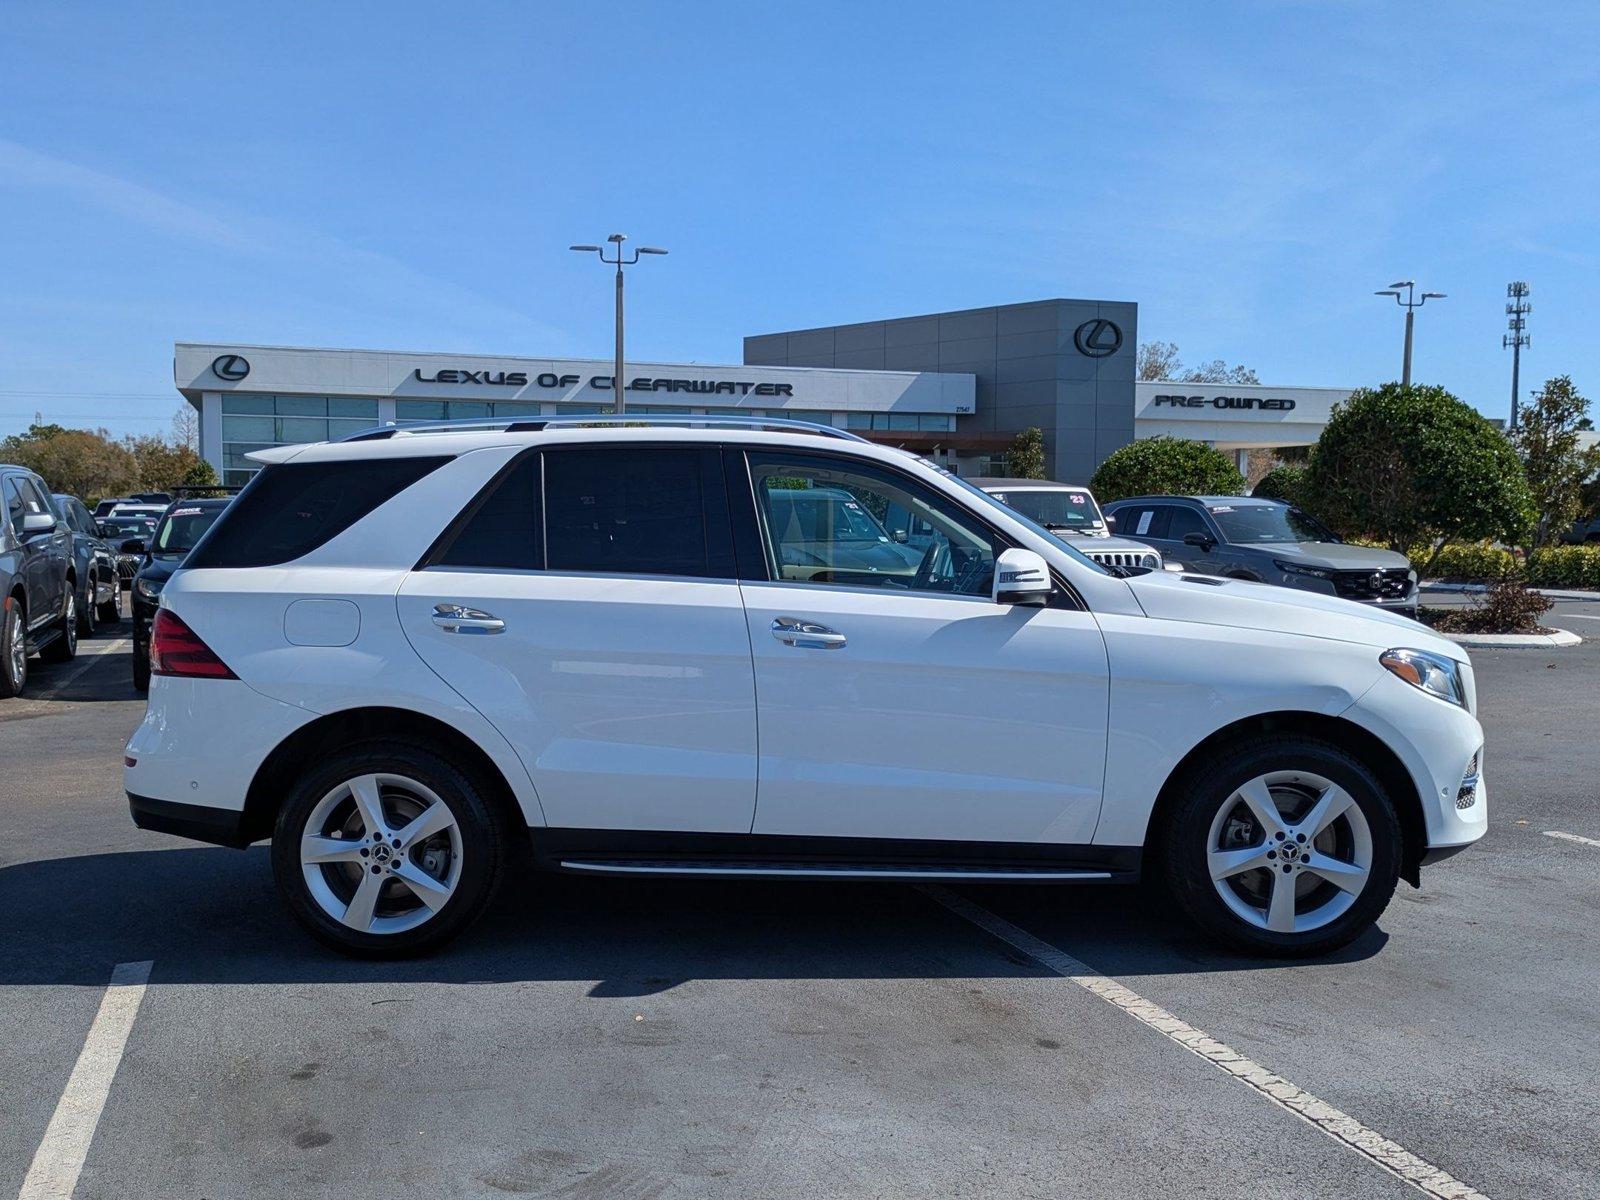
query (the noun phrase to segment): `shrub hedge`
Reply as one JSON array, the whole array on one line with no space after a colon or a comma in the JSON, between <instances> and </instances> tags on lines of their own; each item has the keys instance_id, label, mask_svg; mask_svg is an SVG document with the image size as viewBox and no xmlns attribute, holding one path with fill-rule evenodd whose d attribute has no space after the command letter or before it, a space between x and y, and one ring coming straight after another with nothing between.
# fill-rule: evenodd
<instances>
[{"instance_id":1,"label":"shrub hedge","mask_svg":"<svg viewBox=\"0 0 1600 1200\"><path fill-rule=\"evenodd\" d=\"M1600 589L1600 546L1580 545L1548 547L1534 551L1529 556L1525 572L1527 584L1535 587L1558 588Z\"/></svg>"}]
</instances>

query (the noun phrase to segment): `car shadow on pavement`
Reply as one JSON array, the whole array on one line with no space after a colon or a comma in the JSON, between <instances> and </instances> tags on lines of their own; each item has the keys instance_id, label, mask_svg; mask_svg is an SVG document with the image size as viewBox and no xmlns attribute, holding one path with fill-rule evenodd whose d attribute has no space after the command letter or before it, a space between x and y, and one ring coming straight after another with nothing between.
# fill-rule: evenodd
<instances>
[{"instance_id":1,"label":"car shadow on pavement","mask_svg":"<svg viewBox=\"0 0 1600 1200\"><path fill-rule=\"evenodd\" d=\"M296 925L277 896L265 846L242 852L208 847L142 851L32 861L0 868L0 907L13 931L0 962L0 985L104 985L114 963L155 959L158 982L198 984L589 981L592 995L619 997L657 993L692 979L952 978L1050 976L1051 971L957 916L912 885L599 880L535 874L511 880L492 910L462 938L429 957L395 961L355 961L319 945ZM1106 974L1166 974L1288 967L1297 961L1233 956L1202 940L1146 887L1119 887L963 887L962 893ZM1388 937L1376 928L1327 961L1359 961L1378 953Z\"/></svg>"}]
</instances>

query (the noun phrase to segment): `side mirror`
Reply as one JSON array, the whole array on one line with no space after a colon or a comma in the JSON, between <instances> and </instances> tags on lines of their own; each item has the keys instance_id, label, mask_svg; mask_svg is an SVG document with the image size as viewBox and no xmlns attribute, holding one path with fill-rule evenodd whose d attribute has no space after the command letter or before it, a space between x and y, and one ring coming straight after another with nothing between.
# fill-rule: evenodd
<instances>
[{"instance_id":1,"label":"side mirror","mask_svg":"<svg viewBox=\"0 0 1600 1200\"><path fill-rule=\"evenodd\" d=\"M904 544L909 541L908 531L902 528L898 528L891 531L891 536L896 543Z\"/></svg>"},{"instance_id":2,"label":"side mirror","mask_svg":"<svg viewBox=\"0 0 1600 1200\"><path fill-rule=\"evenodd\" d=\"M1104 521L1107 529L1114 531L1116 524L1116 519L1114 515L1110 514L1104 514Z\"/></svg>"},{"instance_id":3,"label":"side mirror","mask_svg":"<svg viewBox=\"0 0 1600 1200\"><path fill-rule=\"evenodd\" d=\"M145 540L138 538L132 538L123 541L118 548L122 554L137 555L145 553L146 549Z\"/></svg>"},{"instance_id":4,"label":"side mirror","mask_svg":"<svg viewBox=\"0 0 1600 1200\"><path fill-rule=\"evenodd\" d=\"M57 519L49 513L39 512L29 512L24 514L19 532L24 539L42 534L53 533L57 526Z\"/></svg>"},{"instance_id":5,"label":"side mirror","mask_svg":"<svg viewBox=\"0 0 1600 1200\"><path fill-rule=\"evenodd\" d=\"M1004 550L996 561L992 597L996 604L1038 606L1046 605L1053 589L1048 565L1039 553L1021 548Z\"/></svg>"},{"instance_id":6,"label":"side mirror","mask_svg":"<svg viewBox=\"0 0 1600 1200\"><path fill-rule=\"evenodd\" d=\"M1183 539L1184 544L1197 547L1206 552L1210 552L1216 543L1214 538L1203 532L1192 532L1185 535Z\"/></svg>"}]
</instances>

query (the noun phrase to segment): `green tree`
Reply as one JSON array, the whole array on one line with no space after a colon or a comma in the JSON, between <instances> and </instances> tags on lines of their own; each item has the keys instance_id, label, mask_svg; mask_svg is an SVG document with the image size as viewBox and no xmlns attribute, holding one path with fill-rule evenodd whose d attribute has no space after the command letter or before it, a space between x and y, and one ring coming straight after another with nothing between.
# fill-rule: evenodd
<instances>
[{"instance_id":1,"label":"green tree","mask_svg":"<svg viewBox=\"0 0 1600 1200\"><path fill-rule=\"evenodd\" d=\"M1023 479L1047 479L1044 437L1041 428L1032 427L1017 433L1005 455L1005 469L1009 477Z\"/></svg>"},{"instance_id":2,"label":"green tree","mask_svg":"<svg viewBox=\"0 0 1600 1200\"><path fill-rule=\"evenodd\" d=\"M1301 499L1308 510L1346 536L1376 539L1402 554L1419 543L1431 546L1430 558L1418 567L1425 575L1448 543L1459 540L1519 540L1533 520L1533 504L1520 462L1509 441L1474 410L1440 387L1391 383L1375 389L1360 389L1335 409L1318 442L1303 480Z\"/></svg>"},{"instance_id":3,"label":"green tree","mask_svg":"<svg viewBox=\"0 0 1600 1200\"><path fill-rule=\"evenodd\" d=\"M1587 416L1588 402L1577 390L1569 377L1564 375L1549 379L1520 414L1521 424L1512 436L1523 466L1538 517L1531 537L1534 547L1543 546L1567 530L1586 508L1584 486L1600 469L1600 447L1582 445L1580 433L1593 427Z\"/></svg>"},{"instance_id":4,"label":"green tree","mask_svg":"<svg viewBox=\"0 0 1600 1200\"><path fill-rule=\"evenodd\" d=\"M1119 449L1102 462L1092 478L1090 488L1102 503L1136 495L1157 494L1243 494L1245 481L1232 460L1222 452L1198 442L1162 436L1135 441Z\"/></svg>"},{"instance_id":5,"label":"green tree","mask_svg":"<svg viewBox=\"0 0 1600 1200\"><path fill-rule=\"evenodd\" d=\"M1300 504L1300 491L1303 485L1305 468L1297 464L1281 464L1264 475L1251 491L1252 496L1280 500L1296 505Z\"/></svg>"},{"instance_id":6,"label":"green tree","mask_svg":"<svg viewBox=\"0 0 1600 1200\"><path fill-rule=\"evenodd\" d=\"M130 435L124 439L124 445L137 464L138 486L135 490L169 492L182 483L188 471L201 461L195 450L190 447L157 435Z\"/></svg>"},{"instance_id":7,"label":"green tree","mask_svg":"<svg viewBox=\"0 0 1600 1200\"><path fill-rule=\"evenodd\" d=\"M121 495L135 489L139 476L136 462L127 449L112 441L106 430L91 431L66 429L58 425L34 423L26 432L9 436L0 443L0 460L26 467L41 476L53 491L75 495L92 505L102 498Z\"/></svg>"},{"instance_id":8,"label":"green tree","mask_svg":"<svg viewBox=\"0 0 1600 1200\"><path fill-rule=\"evenodd\" d=\"M180 486L191 489L212 488L220 485L220 480L213 466L203 459L199 459L186 471L180 482Z\"/></svg>"}]
</instances>

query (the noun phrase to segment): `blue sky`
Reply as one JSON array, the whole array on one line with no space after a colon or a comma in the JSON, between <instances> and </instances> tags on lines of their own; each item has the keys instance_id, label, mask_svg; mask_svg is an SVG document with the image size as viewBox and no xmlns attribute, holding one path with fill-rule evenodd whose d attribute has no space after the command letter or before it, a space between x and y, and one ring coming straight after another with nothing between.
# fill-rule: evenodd
<instances>
[{"instance_id":1,"label":"blue sky","mask_svg":"<svg viewBox=\"0 0 1600 1200\"><path fill-rule=\"evenodd\" d=\"M1506 281L1528 279L1535 307L1524 384L1568 372L1589 395L1600 394L1600 90L1595 87L1600 12L1587 5L1293 3L1047 4L74 4L0 0L0 434L24 427L36 409L63 423L155 433L171 420L171 343L192 340L606 357L611 342L610 278L566 246L621 230L673 253L644 264L630 282L630 357L737 363L742 334L1062 295L1138 300L1141 338L1177 341L1187 360L1219 357L1253 366L1267 382L1346 387L1398 376L1402 315L1372 291L1405 276L1450 297L1419 312L1415 373L1500 416L1508 404L1510 355L1500 347Z\"/></svg>"}]
</instances>

